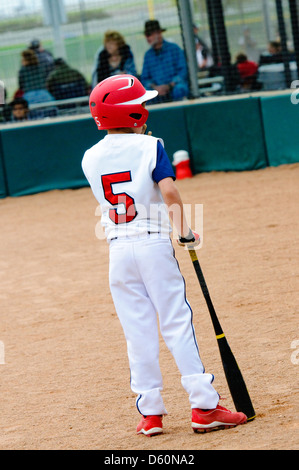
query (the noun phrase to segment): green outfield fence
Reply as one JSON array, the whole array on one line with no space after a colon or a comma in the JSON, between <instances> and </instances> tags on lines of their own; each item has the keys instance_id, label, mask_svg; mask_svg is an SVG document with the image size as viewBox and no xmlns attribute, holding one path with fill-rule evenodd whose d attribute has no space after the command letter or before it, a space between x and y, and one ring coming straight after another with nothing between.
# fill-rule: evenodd
<instances>
[{"instance_id":1,"label":"green outfield fence","mask_svg":"<svg viewBox=\"0 0 299 470\"><path fill-rule=\"evenodd\" d=\"M154 136L161 137L164 141L165 147L171 161L174 153L178 150L187 150L190 156L191 166L194 174L212 171L244 171L299 162L299 107L296 90L281 93L243 95L218 99L195 100L184 103L149 107L150 113L148 125ZM85 150L93 145L107 134L103 131L98 131L92 118L84 115L63 120L53 119L47 122L36 122L19 125L7 125L0 127L0 198L22 196L57 189L67 189L83 187L88 185L81 168L81 161Z\"/></svg>"}]
</instances>

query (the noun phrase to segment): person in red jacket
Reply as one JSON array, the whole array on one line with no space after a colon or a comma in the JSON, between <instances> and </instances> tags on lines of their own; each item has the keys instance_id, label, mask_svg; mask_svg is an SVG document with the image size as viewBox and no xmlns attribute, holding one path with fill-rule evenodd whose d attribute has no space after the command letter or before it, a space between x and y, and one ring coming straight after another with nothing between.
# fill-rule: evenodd
<instances>
[{"instance_id":1,"label":"person in red jacket","mask_svg":"<svg viewBox=\"0 0 299 470\"><path fill-rule=\"evenodd\" d=\"M243 53L239 53L236 58L236 63L241 79L242 88L246 90L252 90L257 88L257 79L258 65L256 62L248 60L247 55Z\"/></svg>"}]
</instances>

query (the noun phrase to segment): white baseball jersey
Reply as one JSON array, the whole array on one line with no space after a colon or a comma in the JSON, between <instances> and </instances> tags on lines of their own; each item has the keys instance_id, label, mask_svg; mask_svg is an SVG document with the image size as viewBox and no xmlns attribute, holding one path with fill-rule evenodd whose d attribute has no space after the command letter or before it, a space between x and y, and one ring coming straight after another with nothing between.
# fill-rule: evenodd
<instances>
[{"instance_id":1,"label":"white baseball jersey","mask_svg":"<svg viewBox=\"0 0 299 470\"><path fill-rule=\"evenodd\" d=\"M160 233L169 237L171 228L167 211L157 184L159 180L168 176L174 178L174 173L160 140L151 136L132 134L108 134L105 138L95 145L85 153L82 163L83 170L95 196L101 206L102 214L102 224L105 228L106 237L109 242L112 238L141 235L149 232Z\"/></svg>"},{"instance_id":2,"label":"white baseball jersey","mask_svg":"<svg viewBox=\"0 0 299 470\"><path fill-rule=\"evenodd\" d=\"M192 310L186 299L185 282L180 272L169 235L170 231L169 218L157 183L167 177L175 177L168 157L159 139L150 136L135 134L109 134L85 153L82 163L82 167L94 194L102 209L102 220L110 247L109 279L110 289L117 314L125 333L130 368L131 390L138 395L136 402L139 412L144 415L158 415L167 413L162 397L162 376L159 364L159 340L157 314L162 335L181 373L181 382L188 394L192 408L216 408L219 397L212 385L213 378L212 374L206 374L200 358L192 321Z\"/></svg>"}]
</instances>

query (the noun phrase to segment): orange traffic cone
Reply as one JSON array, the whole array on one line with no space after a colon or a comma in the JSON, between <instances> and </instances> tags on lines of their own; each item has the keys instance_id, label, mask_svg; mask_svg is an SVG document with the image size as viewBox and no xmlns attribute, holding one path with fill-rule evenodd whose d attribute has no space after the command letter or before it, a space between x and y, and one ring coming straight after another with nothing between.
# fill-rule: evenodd
<instances>
[{"instance_id":1,"label":"orange traffic cone","mask_svg":"<svg viewBox=\"0 0 299 470\"><path fill-rule=\"evenodd\" d=\"M180 179L191 178L193 175L191 170L190 165L189 155L187 151L183 150L178 150L180 151L175 152L173 156L173 165L175 166L176 170L176 179Z\"/></svg>"}]
</instances>

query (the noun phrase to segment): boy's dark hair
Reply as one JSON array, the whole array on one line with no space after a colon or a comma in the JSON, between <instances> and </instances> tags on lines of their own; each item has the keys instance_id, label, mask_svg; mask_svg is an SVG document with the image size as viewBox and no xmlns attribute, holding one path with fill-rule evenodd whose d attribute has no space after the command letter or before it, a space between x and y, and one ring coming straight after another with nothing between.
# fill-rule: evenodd
<instances>
[{"instance_id":1,"label":"boy's dark hair","mask_svg":"<svg viewBox=\"0 0 299 470\"><path fill-rule=\"evenodd\" d=\"M270 46L274 48L279 52L281 49L281 43L278 41L272 40L274 41L270 41L269 44Z\"/></svg>"},{"instance_id":2,"label":"boy's dark hair","mask_svg":"<svg viewBox=\"0 0 299 470\"><path fill-rule=\"evenodd\" d=\"M13 108L14 108L15 105L23 105L24 108L27 109L29 108L28 103L26 99L19 97L21 98L16 98L10 103L10 107Z\"/></svg>"},{"instance_id":3,"label":"boy's dark hair","mask_svg":"<svg viewBox=\"0 0 299 470\"><path fill-rule=\"evenodd\" d=\"M242 63L246 61L248 60L246 59L248 59L246 54L242 53L239 53L236 57L236 62L238 63Z\"/></svg>"},{"instance_id":4,"label":"boy's dark hair","mask_svg":"<svg viewBox=\"0 0 299 470\"><path fill-rule=\"evenodd\" d=\"M54 64L55 66L66 65L66 63L64 59L59 57L60 58L57 58L54 60Z\"/></svg>"}]
</instances>

